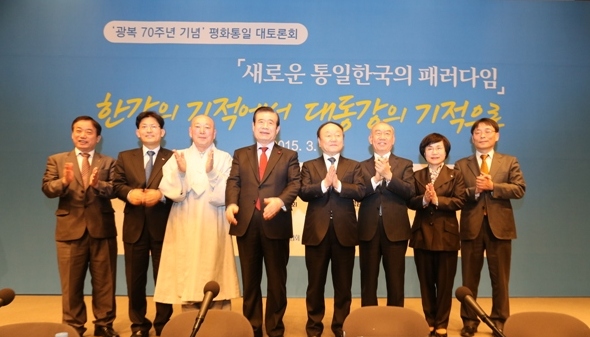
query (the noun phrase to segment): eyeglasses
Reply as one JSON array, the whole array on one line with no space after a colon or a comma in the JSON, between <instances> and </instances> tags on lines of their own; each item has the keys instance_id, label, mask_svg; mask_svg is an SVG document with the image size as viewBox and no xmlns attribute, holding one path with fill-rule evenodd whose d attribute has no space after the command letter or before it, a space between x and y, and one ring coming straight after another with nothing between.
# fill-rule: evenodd
<instances>
[{"instance_id":1,"label":"eyeglasses","mask_svg":"<svg viewBox=\"0 0 590 337\"><path fill-rule=\"evenodd\" d=\"M144 125L140 125L140 129L145 130L156 130L160 129L160 127L159 125L151 124L153 125L142 124Z\"/></svg>"},{"instance_id":2,"label":"eyeglasses","mask_svg":"<svg viewBox=\"0 0 590 337\"><path fill-rule=\"evenodd\" d=\"M474 136L480 136L486 134L484 135L489 136L496 132L496 131L492 129L478 130L480 129L476 130L473 133Z\"/></svg>"}]
</instances>

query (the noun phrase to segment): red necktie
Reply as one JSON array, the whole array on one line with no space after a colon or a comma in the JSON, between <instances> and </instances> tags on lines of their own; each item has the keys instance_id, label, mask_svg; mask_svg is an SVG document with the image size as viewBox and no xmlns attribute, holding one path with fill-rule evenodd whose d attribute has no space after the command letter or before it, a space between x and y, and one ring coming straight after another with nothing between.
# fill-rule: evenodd
<instances>
[{"instance_id":1,"label":"red necktie","mask_svg":"<svg viewBox=\"0 0 590 337\"><path fill-rule=\"evenodd\" d=\"M87 188L89 184L90 170L90 165L89 160L90 154L88 153L80 153L83 157L82 162L82 168L81 172L83 181L84 187Z\"/></svg>"},{"instance_id":2,"label":"red necktie","mask_svg":"<svg viewBox=\"0 0 590 337\"><path fill-rule=\"evenodd\" d=\"M268 147L261 147L261 153L259 163L259 176L260 180L262 180L264 175L265 170L267 165L268 159L266 152L268 149ZM257 199L256 206L256 207L259 211L261 208L261 203L260 199Z\"/></svg>"}]
</instances>

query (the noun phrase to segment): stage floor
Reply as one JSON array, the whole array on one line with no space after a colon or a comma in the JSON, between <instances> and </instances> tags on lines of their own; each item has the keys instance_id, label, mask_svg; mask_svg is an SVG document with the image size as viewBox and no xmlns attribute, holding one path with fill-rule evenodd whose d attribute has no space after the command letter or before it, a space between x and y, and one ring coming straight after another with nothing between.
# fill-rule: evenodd
<instances>
[{"instance_id":1,"label":"stage floor","mask_svg":"<svg viewBox=\"0 0 590 337\"><path fill-rule=\"evenodd\" d=\"M61 296L33 296L17 295L13 302L7 306L0 308L0 325L24 322L61 322ZM544 311L565 313L578 318L590 326L590 298L511 298L511 313L534 311ZM305 328L306 317L305 298L289 298L288 305L284 321L286 328L285 337L306 337ZM114 324L115 330L123 337L131 336L130 324L127 314L127 298L123 296L117 296L118 316ZM460 303L454 299L448 333L449 337L460 337L459 332L462 326L459 311ZM326 298L326 316L324 320L325 329L324 336L333 336L329 329L332 313L333 301ZM405 303L406 307L416 311L422 313L420 298L407 298ZM86 326L88 330L85 336L92 336L93 329L90 297L86 297L86 302L89 313L89 322ZM491 298L482 298L477 301L483 309L489 314L491 303ZM491 335L491 330L482 323L476 336L486 337ZM232 310L241 313L242 299L234 299L232 303ZM151 297L147 299L149 304L148 317L153 320L155 310ZM360 306L360 298L353 298L352 311ZM180 306L174 306L175 315L181 312ZM156 336L152 328L151 335ZM383 305L384 301L380 299L380 304Z\"/></svg>"}]
</instances>

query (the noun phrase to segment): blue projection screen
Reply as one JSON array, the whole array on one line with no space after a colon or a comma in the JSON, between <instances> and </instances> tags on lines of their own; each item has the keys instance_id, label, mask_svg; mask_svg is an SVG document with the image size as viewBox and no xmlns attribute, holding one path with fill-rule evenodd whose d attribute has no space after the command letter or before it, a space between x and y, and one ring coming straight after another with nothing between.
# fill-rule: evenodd
<instances>
[{"instance_id":1,"label":"blue projection screen","mask_svg":"<svg viewBox=\"0 0 590 337\"><path fill-rule=\"evenodd\" d=\"M315 1L117 1L41 1L25 0L0 2L0 123L1 184L0 287L12 287L19 294L60 294L54 236L56 199L47 199L40 190L47 156L72 149L69 124L77 115L92 115L104 128L99 151L116 158L118 152L139 146L135 131L134 117L143 110L158 111L166 120L165 148L178 149L190 146L188 128L190 117L205 113L214 119L217 129L217 147L228 152L252 143L252 111L259 105L272 105L282 118L278 144L299 152L301 162L319 156L316 135L317 126L329 120L343 124L346 131L344 156L361 161L372 155L367 139L371 125L385 120L396 128L395 154L412 160L417 167L424 164L418 150L419 141L428 133L439 132L448 137L452 145L448 164L471 154L470 125L480 117L492 117L501 124L500 139L496 151L518 156L528 186L525 198L513 202L519 238L513 242L511 296L590 296L590 227L586 219L590 136L590 2L515 1ZM288 296L304 297L307 279L300 238L305 206L299 199L294 210L295 230L289 263ZM419 288L410 248L406 263L406 297L419 297ZM118 294L125 294L124 261L120 255L118 270ZM488 278L484 269L480 296L491 294ZM360 295L360 273L356 262L353 295ZM460 285L460 269L455 284Z\"/></svg>"}]
</instances>

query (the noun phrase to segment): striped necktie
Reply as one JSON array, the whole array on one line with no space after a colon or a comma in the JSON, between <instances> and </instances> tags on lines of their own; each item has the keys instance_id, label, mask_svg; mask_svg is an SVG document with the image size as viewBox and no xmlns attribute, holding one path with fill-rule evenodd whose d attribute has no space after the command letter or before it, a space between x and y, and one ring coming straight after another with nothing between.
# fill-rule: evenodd
<instances>
[{"instance_id":1,"label":"striped necktie","mask_svg":"<svg viewBox=\"0 0 590 337\"><path fill-rule=\"evenodd\" d=\"M82 167L81 172L83 180L84 188L87 188L89 184L90 170L90 165L89 160L90 154L88 153L80 153L83 157L82 162Z\"/></svg>"}]
</instances>

